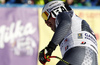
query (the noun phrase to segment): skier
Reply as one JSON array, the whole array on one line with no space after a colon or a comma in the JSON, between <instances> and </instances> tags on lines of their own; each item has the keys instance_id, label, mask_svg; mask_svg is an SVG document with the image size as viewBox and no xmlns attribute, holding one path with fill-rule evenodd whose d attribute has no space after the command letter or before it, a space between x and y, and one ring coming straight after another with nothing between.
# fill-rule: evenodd
<instances>
[{"instance_id":1,"label":"skier","mask_svg":"<svg viewBox=\"0 0 100 65\"><path fill-rule=\"evenodd\" d=\"M97 41L93 31L92 30L87 22L76 15L75 14L74 12L68 4L63 2L64 1L52 1L48 3L43 7L42 12L42 16L44 20L48 27L49 26L52 30L53 32L54 30L54 34L49 44L44 49L40 51L39 56L39 61L43 64L49 61L48 56L51 56L52 52L53 52L59 44L61 52L63 58L62 59L68 62L73 65L98 65L97 54L98 53L97 46ZM67 65L61 61L60 61L56 64L59 65ZM46 58L45 56L46 54Z\"/></svg>"}]
</instances>

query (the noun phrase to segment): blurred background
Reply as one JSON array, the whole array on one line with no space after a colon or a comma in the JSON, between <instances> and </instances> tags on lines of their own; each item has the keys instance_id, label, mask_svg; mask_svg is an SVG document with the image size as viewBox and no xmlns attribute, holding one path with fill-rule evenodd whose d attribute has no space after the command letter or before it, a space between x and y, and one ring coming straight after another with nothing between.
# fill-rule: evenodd
<instances>
[{"instance_id":1,"label":"blurred background","mask_svg":"<svg viewBox=\"0 0 100 65\"><path fill-rule=\"evenodd\" d=\"M0 4L31 4L31 5L44 5L45 3L52 1L52 0L0 0ZM64 2L68 2L68 4L73 6L87 6L88 7L88 6L100 6L100 0L58 0L58 1L64 1ZM56 0L57 1L57 0Z\"/></svg>"},{"instance_id":2,"label":"blurred background","mask_svg":"<svg viewBox=\"0 0 100 65\"><path fill-rule=\"evenodd\" d=\"M43 7L45 3L52 1L53 0L0 0L0 65L42 65L38 60L38 55L39 51L46 47L53 35L53 33L49 27L47 27L41 16L42 10ZM60 0L58 1L63 1L68 3L72 8L76 14L77 15L83 19L87 21L87 23L89 23L95 34L97 39L98 47L98 64L100 65L100 28L100 0ZM54 51L52 55L54 56L58 56L62 58L60 51L59 45L55 51ZM56 65L56 63L60 60L56 59L51 59L51 61L46 63L46 65Z\"/></svg>"}]
</instances>

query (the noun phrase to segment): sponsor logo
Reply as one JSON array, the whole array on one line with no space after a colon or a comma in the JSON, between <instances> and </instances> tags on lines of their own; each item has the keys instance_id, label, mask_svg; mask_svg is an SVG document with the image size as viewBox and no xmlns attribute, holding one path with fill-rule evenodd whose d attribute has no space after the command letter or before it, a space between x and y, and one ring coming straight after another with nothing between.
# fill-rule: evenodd
<instances>
[{"instance_id":1,"label":"sponsor logo","mask_svg":"<svg viewBox=\"0 0 100 65\"><path fill-rule=\"evenodd\" d=\"M36 27L33 27L32 23L28 22L26 25L22 25L22 24L21 20L17 20L19 21L16 21L16 23L11 23L11 25L9 27L5 25L0 26L0 49L2 49L6 46L4 45L7 44L8 42L11 47L11 51L12 51L14 55L17 55L19 56L22 55L20 56L25 55L33 55L34 51L34 48L36 48L36 44L35 40L31 37L32 34L33 36L36 31Z\"/></svg>"},{"instance_id":2,"label":"sponsor logo","mask_svg":"<svg viewBox=\"0 0 100 65\"><path fill-rule=\"evenodd\" d=\"M28 37L23 37L18 39L12 44L11 45L12 51L14 55L21 56L32 56L35 50L33 49L36 48L36 44L35 40L30 37L26 36Z\"/></svg>"},{"instance_id":3,"label":"sponsor logo","mask_svg":"<svg viewBox=\"0 0 100 65\"><path fill-rule=\"evenodd\" d=\"M28 22L26 25L22 25L22 24L21 20L17 20L19 21L16 21L16 23L11 23L11 25L9 27L5 25L0 26L0 48L4 48L5 47L5 43L14 43L16 39L20 38L25 36L32 35L35 33L36 29L36 27L33 27L32 23Z\"/></svg>"},{"instance_id":4,"label":"sponsor logo","mask_svg":"<svg viewBox=\"0 0 100 65\"><path fill-rule=\"evenodd\" d=\"M81 44L85 44L87 43L83 41Z\"/></svg>"},{"instance_id":5,"label":"sponsor logo","mask_svg":"<svg viewBox=\"0 0 100 65\"><path fill-rule=\"evenodd\" d=\"M96 42L95 38L93 38L93 36L87 33L85 33L85 39L87 39L91 41L95 44L97 45Z\"/></svg>"},{"instance_id":6,"label":"sponsor logo","mask_svg":"<svg viewBox=\"0 0 100 65\"><path fill-rule=\"evenodd\" d=\"M64 42L67 42L67 39L65 39Z\"/></svg>"},{"instance_id":7,"label":"sponsor logo","mask_svg":"<svg viewBox=\"0 0 100 65\"><path fill-rule=\"evenodd\" d=\"M68 48L68 47L67 45L65 48L65 52Z\"/></svg>"},{"instance_id":8,"label":"sponsor logo","mask_svg":"<svg viewBox=\"0 0 100 65\"><path fill-rule=\"evenodd\" d=\"M78 33L78 39L83 39L83 37L82 33Z\"/></svg>"}]
</instances>

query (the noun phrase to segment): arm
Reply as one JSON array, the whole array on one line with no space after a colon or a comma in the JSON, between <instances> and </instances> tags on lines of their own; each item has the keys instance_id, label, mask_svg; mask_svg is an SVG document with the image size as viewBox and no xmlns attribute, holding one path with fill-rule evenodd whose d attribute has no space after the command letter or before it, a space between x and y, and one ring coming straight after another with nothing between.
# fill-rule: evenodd
<instances>
[{"instance_id":1,"label":"arm","mask_svg":"<svg viewBox=\"0 0 100 65\"><path fill-rule=\"evenodd\" d=\"M52 42L56 45L60 44L60 43L62 40L67 34L71 28L71 17L69 13L65 12L61 13L57 16L57 19L58 23L59 23L57 28L51 41Z\"/></svg>"},{"instance_id":2,"label":"arm","mask_svg":"<svg viewBox=\"0 0 100 65\"><path fill-rule=\"evenodd\" d=\"M68 33L71 28L71 15L70 17L69 13L65 12L61 13L57 16L57 22L59 23L57 28L52 39L46 48L41 51L40 50L39 57L39 61L43 64L44 64L48 61L51 61L47 58L49 55L50 57L52 53L56 48L59 43L60 45L60 43L63 39ZM46 56L46 57L45 57L45 56Z\"/></svg>"},{"instance_id":3,"label":"arm","mask_svg":"<svg viewBox=\"0 0 100 65\"><path fill-rule=\"evenodd\" d=\"M57 28L52 39L46 48L41 51L40 50L39 57L39 61L43 64L44 64L48 61L51 61L46 57L51 56L52 52L56 49L57 45L60 44L60 43L67 34L68 36L68 33L71 28L71 15L70 17L69 13L65 12L61 13L57 16L57 22L59 23Z\"/></svg>"}]
</instances>

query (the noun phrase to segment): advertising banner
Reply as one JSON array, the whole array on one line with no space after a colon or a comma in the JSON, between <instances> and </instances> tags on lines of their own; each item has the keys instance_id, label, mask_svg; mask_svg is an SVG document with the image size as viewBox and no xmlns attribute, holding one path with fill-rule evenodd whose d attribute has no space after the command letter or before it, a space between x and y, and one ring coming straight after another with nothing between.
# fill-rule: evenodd
<instances>
[{"instance_id":1,"label":"advertising banner","mask_svg":"<svg viewBox=\"0 0 100 65\"><path fill-rule=\"evenodd\" d=\"M26 8L22 7L24 8L18 7L9 7L11 8L7 7L8 8L4 7L5 8L1 7L0 10L0 65L37 65L38 50L39 42L39 35L38 26L39 28L38 23L38 9L34 8Z\"/></svg>"}]
</instances>

